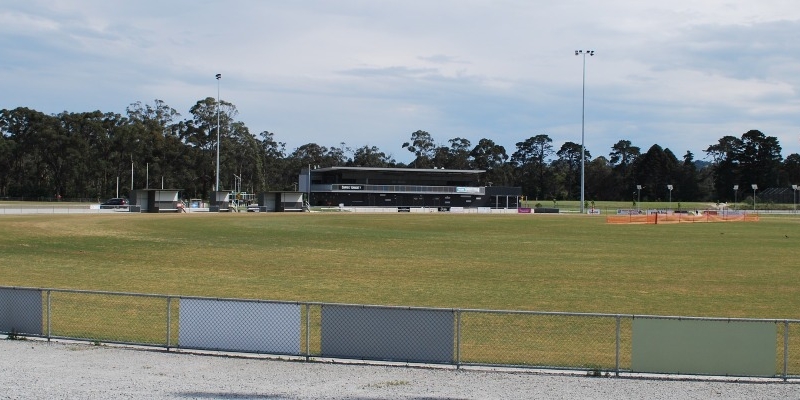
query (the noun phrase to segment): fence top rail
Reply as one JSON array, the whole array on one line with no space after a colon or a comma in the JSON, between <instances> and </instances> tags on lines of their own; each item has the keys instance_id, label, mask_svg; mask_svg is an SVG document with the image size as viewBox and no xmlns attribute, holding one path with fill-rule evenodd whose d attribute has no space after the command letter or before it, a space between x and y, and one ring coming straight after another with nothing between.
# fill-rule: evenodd
<instances>
[{"instance_id":1,"label":"fence top rail","mask_svg":"<svg viewBox=\"0 0 800 400\"><path fill-rule=\"evenodd\" d=\"M304 304L319 306L329 306L352 307L361 308L384 309L418 310L435 311L442 311L453 312L462 311L461 309L453 308L413 306L379 305L371 305L348 303L337 303L315 302L307 302Z\"/></svg>"},{"instance_id":2,"label":"fence top rail","mask_svg":"<svg viewBox=\"0 0 800 400\"><path fill-rule=\"evenodd\" d=\"M677 320L694 320L707 321L730 322L751 322L774 323L788 322L793 323L800 323L800 319L780 319L752 318L720 317L676 316L643 315L631 315L631 319L654 319Z\"/></svg>"},{"instance_id":3,"label":"fence top rail","mask_svg":"<svg viewBox=\"0 0 800 400\"><path fill-rule=\"evenodd\" d=\"M686 316L670 316L642 314L623 314L601 313L563 312L537 311L511 310L470 309L459 309L458 311L465 312L484 313L507 314L519 314L534 315L557 316L592 317L608 318L645 319L689 320L717 321L728 322L761 322L778 323L783 322L800 323L800 319L794 319L780 318L776 319L754 318L718 317Z\"/></svg>"},{"instance_id":4,"label":"fence top rail","mask_svg":"<svg viewBox=\"0 0 800 400\"><path fill-rule=\"evenodd\" d=\"M95 290L68 289L48 288L26 287L22 286L0 286L0 289L21 290L29 290L45 292L70 293L86 294L105 295L130 296L135 297L159 297L163 298L170 297L175 297L177 296L172 296L157 294L150 294L126 292L99 291Z\"/></svg>"},{"instance_id":5,"label":"fence top rail","mask_svg":"<svg viewBox=\"0 0 800 400\"><path fill-rule=\"evenodd\" d=\"M230 301L245 302L266 303L301 304L308 304L303 302L272 300L229 298L194 296L171 295L161 294L151 294L131 292L119 292L91 290L70 289L48 288L25 287L17 286L0 286L0 289L23 290L31 290L45 292L68 293L102 295L113 295L118 296L141 297L160 298L169 299L184 299L207 300Z\"/></svg>"},{"instance_id":6,"label":"fence top rail","mask_svg":"<svg viewBox=\"0 0 800 400\"><path fill-rule=\"evenodd\" d=\"M175 298L179 299L192 300L205 300L224 301L239 302L262 303L285 304L303 305L309 303L305 302L294 301L272 300L254 299L232 298L215 297L193 296L186 296L166 295L163 297Z\"/></svg>"},{"instance_id":7,"label":"fence top rail","mask_svg":"<svg viewBox=\"0 0 800 400\"><path fill-rule=\"evenodd\" d=\"M315 306L338 306L383 309L442 311L450 312L531 315L550 316L592 317L603 318L650 319L685 320L717 321L726 322L751 322L774 323L800 323L800 319L779 318L777 319L717 317L683 316L666 316L662 315L597 313L569 312L516 310L468 309L454 308L411 306L374 305L346 303L311 302L275 300L233 298L198 296L189 296L158 294L71 289L45 288L18 286L0 286L0 290L27 290L47 292L87 294L177 299L229 301L261 303L289 304Z\"/></svg>"},{"instance_id":8,"label":"fence top rail","mask_svg":"<svg viewBox=\"0 0 800 400\"><path fill-rule=\"evenodd\" d=\"M477 313L508 314L518 314L535 315L568 316L591 317L604 317L608 318L625 317L633 317L629 314L596 313L569 312L547 311L515 310L503 310L481 309L458 309L462 312Z\"/></svg>"}]
</instances>

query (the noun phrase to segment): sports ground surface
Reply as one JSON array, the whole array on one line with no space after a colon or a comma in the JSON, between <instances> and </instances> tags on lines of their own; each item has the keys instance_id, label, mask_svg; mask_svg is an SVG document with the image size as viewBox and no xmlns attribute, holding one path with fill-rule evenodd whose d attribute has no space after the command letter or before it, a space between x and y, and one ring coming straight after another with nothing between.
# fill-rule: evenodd
<instances>
[{"instance_id":1,"label":"sports ground surface","mask_svg":"<svg viewBox=\"0 0 800 400\"><path fill-rule=\"evenodd\" d=\"M0 285L281 300L464 308L766 318L799 318L800 302L796 250L800 244L800 216L763 216L759 222L675 224L671 225L610 225L597 216L300 213L296 214L120 214L108 215L9 215L0 217Z\"/></svg>"}]
</instances>

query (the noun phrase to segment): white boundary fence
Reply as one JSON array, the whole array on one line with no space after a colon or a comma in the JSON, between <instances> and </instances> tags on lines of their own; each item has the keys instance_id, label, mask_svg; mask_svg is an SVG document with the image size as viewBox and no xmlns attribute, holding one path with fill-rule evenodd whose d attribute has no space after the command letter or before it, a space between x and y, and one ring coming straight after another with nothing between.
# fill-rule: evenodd
<instances>
[{"instance_id":1,"label":"white boundary fence","mask_svg":"<svg viewBox=\"0 0 800 400\"><path fill-rule=\"evenodd\" d=\"M129 206L119 206L116 208L102 208L98 205L66 205L55 203L52 205L39 205L31 206L19 205L7 206L9 205L0 206L0 215L46 214L94 214L122 212L129 213Z\"/></svg>"},{"instance_id":2,"label":"white boundary fence","mask_svg":"<svg viewBox=\"0 0 800 400\"><path fill-rule=\"evenodd\" d=\"M10 338L35 337L183 349L251 353L328 360L349 359L462 366L493 366L546 369L584 370L592 374L642 373L800 379L800 320L683 317L617 314L603 314L399 307L308 302L287 302L0 286L0 332Z\"/></svg>"}]
</instances>

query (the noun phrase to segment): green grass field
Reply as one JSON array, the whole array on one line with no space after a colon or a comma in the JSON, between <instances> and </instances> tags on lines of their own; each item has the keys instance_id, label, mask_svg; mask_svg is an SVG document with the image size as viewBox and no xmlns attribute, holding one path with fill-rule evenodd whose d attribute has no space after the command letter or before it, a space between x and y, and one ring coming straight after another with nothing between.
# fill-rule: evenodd
<instances>
[{"instance_id":1,"label":"green grass field","mask_svg":"<svg viewBox=\"0 0 800 400\"><path fill-rule=\"evenodd\" d=\"M358 214L340 213L266 214L191 214L46 215L0 216L0 285L225 297L439 307L761 318L800 318L800 302L797 251L800 240L800 217L763 217L759 223L711 223L660 225L607 225L604 217L537 215Z\"/></svg>"}]
</instances>

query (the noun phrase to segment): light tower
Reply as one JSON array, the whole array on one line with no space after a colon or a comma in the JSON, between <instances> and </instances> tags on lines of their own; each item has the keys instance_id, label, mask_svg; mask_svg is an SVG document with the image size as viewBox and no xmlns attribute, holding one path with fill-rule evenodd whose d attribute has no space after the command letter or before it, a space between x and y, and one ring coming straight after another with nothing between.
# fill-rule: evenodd
<instances>
[{"instance_id":1,"label":"light tower","mask_svg":"<svg viewBox=\"0 0 800 400\"><path fill-rule=\"evenodd\" d=\"M217 109L217 133L216 166L216 179L215 192L220 190L219 184L220 158L220 84L221 74L216 74L216 79L218 83Z\"/></svg>"},{"instance_id":2,"label":"light tower","mask_svg":"<svg viewBox=\"0 0 800 400\"><path fill-rule=\"evenodd\" d=\"M586 55L593 56L595 52L592 50L575 50L575 56L583 55L582 95L582 115L581 138L581 166L580 211L581 215L585 213L585 143L584 139L585 133L585 92L586 70Z\"/></svg>"}]
</instances>

